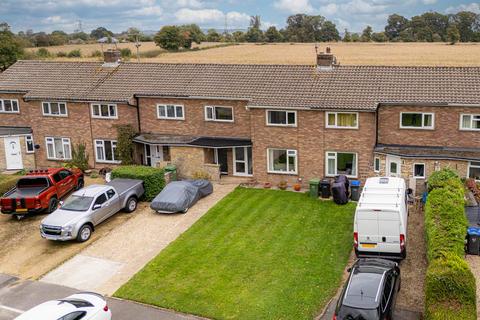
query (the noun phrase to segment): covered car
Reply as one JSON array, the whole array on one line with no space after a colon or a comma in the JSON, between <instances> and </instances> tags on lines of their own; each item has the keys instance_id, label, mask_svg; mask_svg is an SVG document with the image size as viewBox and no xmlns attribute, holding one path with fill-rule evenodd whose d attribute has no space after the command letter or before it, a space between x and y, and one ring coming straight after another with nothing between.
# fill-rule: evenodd
<instances>
[{"instance_id":1,"label":"covered car","mask_svg":"<svg viewBox=\"0 0 480 320\"><path fill-rule=\"evenodd\" d=\"M175 181L170 183L155 197L150 206L155 211L163 213L172 213L181 212L186 213L190 207L191 207L200 199L207 196L213 192L213 185L207 180L187 180L185 181Z\"/></svg>"}]
</instances>

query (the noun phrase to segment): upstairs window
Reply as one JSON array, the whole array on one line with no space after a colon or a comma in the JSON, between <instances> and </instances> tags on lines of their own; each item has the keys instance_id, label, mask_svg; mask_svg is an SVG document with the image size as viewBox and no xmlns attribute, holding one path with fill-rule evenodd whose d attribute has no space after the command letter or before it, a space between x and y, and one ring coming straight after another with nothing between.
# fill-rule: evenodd
<instances>
[{"instance_id":1,"label":"upstairs window","mask_svg":"<svg viewBox=\"0 0 480 320\"><path fill-rule=\"evenodd\" d=\"M19 113L19 104L18 100L14 99L0 99L0 113Z\"/></svg>"},{"instance_id":2,"label":"upstairs window","mask_svg":"<svg viewBox=\"0 0 480 320\"><path fill-rule=\"evenodd\" d=\"M326 127L329 128L352 129L358 129L358 113L346 112L326 112Z\"/></svg>"},{"instance_id":3,"label":"upstairs window","mask_svg":"<svg viewBox=\"0 0 480 320\"><path fill-rule=\"evenodd\" d=\"M272 110L267 110L267 125L276 126L295 126L297 125L296 118L297 114L296 111L292 111Z\"/></svg>"},{"instance_id":4,"label":"upstairs window","mask_svg":"<svg viewBox=\"0 0 480 320\"><path fill-rule=\"evenodd\" d=\"M54 160L67 160L71 159L71 152L70 139L66 138L46 137L47 154L47 158Z\"/></svg>"},{"instance_id":5,"label":"upstairs window","mask_svg":"<svg viewBox=\"0 0 480 320\"><path fill-rule=\"evenodd\" d=\"M478 114L462 114L460 120L460 129L463 130L480 130L480 115Z\"/></svg>"},{"instance_id":6,"label":"upstairs window","mask_svg":"<svg viewBox=\"0 0 480 320\"><path fill-rule=\"evenodd\" d=\"M117 109L117 105L115 104L93 104L91 105L92 111L92 117L95 118L112 119L116 119L118 118Z\"/></svg>"},{"instance_id":7,"label":"upstairs window","mask_svg":"<svg viewBox=\"0 0 480 320\"><path fill-rule=\"evenodd\" d=\"M233 112L233 108L231 107L209 106L205 106L205 120L208 121L230 122L234 122Z\"/></svg>"},{"instance_id":8,"label":"upstairs window","mask_svg":"<svg viewBox=\"0 0 480 320\"><path fill-rule=\"evenodd\" d=\"M401 120L400 127L402 128L425 129L434 129L434 113L414 113L402 112L400 116Z\"/></svg>"},{"instance_id":9,"label":"upstairs window","mask_svg":"<svg viewBox=\"0 0 480 320\"><path fill-rule=\"evenodd\" d=\"M64 116L64 117L68 116L67 107L66 103L62 102L43 102L42 105L43 115L46 116Z\"/></svg>"},{"instance_id":10,"label":"upstairs window","mask_svg":"<svg viewBox=\"0 0 480 320\"><path fill-rule=\"evenodd\" d=\"M184 120L184 106L182 105L157 105L157 116L160 120L161 119Z\"/></svg>"}]
</instances>

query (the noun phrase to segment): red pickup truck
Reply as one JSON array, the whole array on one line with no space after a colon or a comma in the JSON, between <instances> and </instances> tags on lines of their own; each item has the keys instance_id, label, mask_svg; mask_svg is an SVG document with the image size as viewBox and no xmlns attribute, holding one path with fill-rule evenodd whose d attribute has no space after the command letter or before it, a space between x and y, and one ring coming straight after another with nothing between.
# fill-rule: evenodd
<instances>
[{"instance_id":1,"label":"red pickup truck","mask_svg":"<svg viewBox=\"0 0 480 320\"><path fill-rule=\"evenodd\" d=\"M1 213L12 214L20 219L29 213L35 213L45 211L49 213L53 212L57 207L59 201L71 191L81 189L84 185L84 176L81 170L74 169L72 170L64 168L52 168L45 170L33 170L18 180L15 188L9 191L0 198Z\"/></svg>"}]
</instances>

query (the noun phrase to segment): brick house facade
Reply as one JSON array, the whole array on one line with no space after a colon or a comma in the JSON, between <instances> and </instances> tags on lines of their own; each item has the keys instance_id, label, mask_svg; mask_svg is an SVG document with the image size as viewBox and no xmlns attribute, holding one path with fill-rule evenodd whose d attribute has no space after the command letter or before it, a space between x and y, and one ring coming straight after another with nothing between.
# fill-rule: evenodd
<instances>
[{"instance_id":1,"label":"brick house facade","mask_svg":"<svg viewBox=\"0 0 480 320\"><path fill-rule=\"evenodd\" d=\"M344 174L359 180L375 175L400 175L420 188L430 173L444 166L452 167L462 175L480 178L480 99L477 91L480 80L480 68L382 67L336 66L306 66L150 64L121 63L106 67L96 63L38 62L20 61L0 75L0 99L17 99L19 104L19 112L0 112L0 127L28 127L35 144L34 161L23 161L30 166L43 167L60 165L65 159L52 160L50 155L59 148L66 152L81 141L86 144L91 166L97 168L119 164L114 157L117 125L131 124L139 133L135 140L135 158L138 163L155 166L176 163L183 178L204 173L216 180L222 174L246 176L260 182L277 183L283 179L291 183ZM58 70L66 70L82 78L74 83L67 77L55 88L39 85L37 77L48 79L62 77ZM45 115L44 104L52 103L51 108L57 110L60 101L68 111L62 116ZM3 152L0 169L9 169L5 159L14 157ZM450 87L451 78L455 80L462 91ZM30 71L35 75L32 79L21 76Z\"/></svg>"}]
</instances>

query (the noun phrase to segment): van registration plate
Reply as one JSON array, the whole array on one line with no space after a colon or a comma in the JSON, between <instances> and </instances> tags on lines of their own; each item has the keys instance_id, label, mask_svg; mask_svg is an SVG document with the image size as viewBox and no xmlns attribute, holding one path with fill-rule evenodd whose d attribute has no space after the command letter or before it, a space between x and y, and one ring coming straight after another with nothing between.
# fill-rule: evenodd
<instances>
[{"instance_id":1,"label":"van registration plate","mask_svg":"<svg viewBox=\"0 0 480 320\"><path fill-rule=\"evenodd\" d=\"M361 244L363 248L375 248L377 244L371 243L365 243Z\"/></svg>"}]
</instances>

